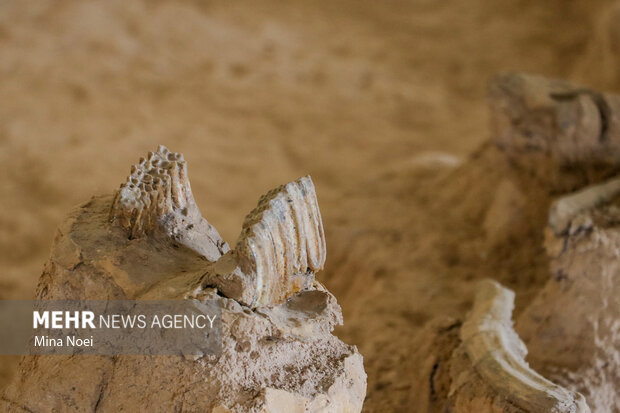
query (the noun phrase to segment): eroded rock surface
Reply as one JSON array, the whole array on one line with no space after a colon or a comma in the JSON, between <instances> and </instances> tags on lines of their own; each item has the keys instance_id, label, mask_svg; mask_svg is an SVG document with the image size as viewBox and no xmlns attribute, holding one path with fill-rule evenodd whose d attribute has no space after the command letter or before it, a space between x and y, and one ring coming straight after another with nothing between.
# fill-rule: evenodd
<instances>
[{"instance_id":1,"label":"eroded rock surface","mask_svg":"<svg viewBox=\"0 0 620 413\"><path fill-rule=\"evenodd\" d=\"M360 412L365 395L366 379L361 356L354 347L344 343L330 333L334 326L342 323L341 311L333 295L313 279L314 271L322 267L325 252L321 221L311 180L307 177L290 184L304 192L296 201L312 196L310 206L302 208L315 233L287 230L297 238L282 237L280 245L287 259L300 258L300 243L319 243L320 248L308 252L319 254L292 264L308 280L293 290L287 283L276 300L251 301L252 307L227 296L218 286L227 284L211 274L215 263L230 250L212 226L201 216L194 202L182 157L161 147L132 169L132 175L116 194L96 197L73 210L57 231L50 256L37 288L37 297L41 299L215 299L222 303L222 351L221 355L194 357L167 356L28 356L23 358L17 375L0 400L1 410L9 412L81 411L86 412L151 411L216 412ZM295 275L287 267L276 274L274 267L265 267L260 275L277 284L283 275ZM273 248L263 236L251 245L258 249ZM273 217L269 223L278 229L279 217ZM301 211L293 204L289 213Z\"/></svg>"}]
</instances>

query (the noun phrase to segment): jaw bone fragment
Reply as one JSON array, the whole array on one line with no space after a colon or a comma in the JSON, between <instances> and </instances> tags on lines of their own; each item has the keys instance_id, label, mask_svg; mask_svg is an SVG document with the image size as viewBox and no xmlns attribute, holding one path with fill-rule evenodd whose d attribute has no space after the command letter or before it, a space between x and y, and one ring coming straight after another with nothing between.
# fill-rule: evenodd
<instances>
[{"instance_id":1,"label":"jaw bone fragment","mask_svg":"<svg viewBox=\"0 0 620 413\"><path fill-rule=\"evenodd\" d=\"M292 411L348 413L361 411L366 391L366 377L361 356L355 347L345 344L332 334L334 326L342 323L342 314L334 296L312 278L312 273L322 267L325 259L325 242L313 186L309 178L303 178L267 194L247 220L235 254L228 254L216 231L200 215L191 195L184 165L169 172L152 171L170 153L161 148L133 170L129 181L134 187L126 185L113 195L97 196L75 209L60 227L54 240L49 260L39 281L36 296L40 299L67 300L87 299L94 300L127 299L149 300L172 299L216 300L222 307L222 350L220 354L188 357L166 356L25 356L13 382L0 396L0 412L65 411L68 405L75 412L162 411L183 411L286 412ZM253 309L202 285L206 274L222 256L235 259L248 277L246 285L257 304L281 300L281 304ZM284 261L272 262L269 267L251 266L254 259L265 253L266 245L283 254ZM256 296L256 278L258 269L269 287ZM144 175L157 172L160 186L154 186ZM303 279L304 289L296 293L296 286L291 280ZM225 280L211 274L216 285L225 285ZM269 244L278 233L280 244ZM274 289L280 281L286 283L279 289Z\"/></svg>"},{"instance_id":2,"label":"jaw bone fragment","mask_svg":"<svg viewBox=\"0 0 620 413\"><path fill-rule=\"evenodd\" d=\"M314 186L309 175L270 191L261 197L256 208L245 218L240 236L234 251L230 251L215 229L203 219L194 200L187 174L187 167L182 154L171 152L161 145L156 152L151 152L131 169L131 174L115 195L110 212L110 220L128 232L130 238L139 238L160 232L172 237L180 243L204 255L208 260L217 262L205 277L205 285L214 285L227 296L252 307L279 304L295 293L311 285L314 280L314 273L322 269L326 258L325 236ZM196 232L205 233L211 242L197 242Z\"/></svg>"},{"instance_id":3,"label":"jaw bone fragment","mask_svg":"<svg viewBox=\"0 0 620 413\"><path fill-rule=\"evenodd\" d=\"M511 316L513 307L514 293L493 281L485 280L480 285L473 308L460 330L461 345L455 352L454 358L460 353L465 357L484 384L490 387L499 399L508 406L515 406L525 412L585 413L590 411L583 396L563 388L544 378L529 367L524 359L527 349L512 328ZM456 407L455 411L464 411L476 405L475 401L463 401L468 398L463 391L464 386L472 386L471 368L460 371L454 367L452 386L450 390L451 396L455 401ZM483 393L483 397L494 399L494 396Z\"/></svg>"},{"instance_id":4,"label":"jaw bone fragment","mask_svg":"<svg viewBox=\"0 0 620 413\"><path fill-rule=\"evenodd\" d=\"M326 249L324 232L314 186L310 177L306 176L268 192L261 197L256 208L245 218L242 230L235 249L218 260L212 273L205 278L205 285L216 285L225 295L252 307L267 306L281 303L296 292L305 288L314 281L314 273L322 269L326 259Z\"/></svg>"}]
</instances>

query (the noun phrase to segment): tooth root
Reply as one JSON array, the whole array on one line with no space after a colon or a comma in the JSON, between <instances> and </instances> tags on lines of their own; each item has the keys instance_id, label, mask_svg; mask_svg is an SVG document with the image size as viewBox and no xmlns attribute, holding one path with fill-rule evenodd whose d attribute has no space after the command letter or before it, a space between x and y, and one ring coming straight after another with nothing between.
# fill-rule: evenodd
<instances>
[{"instance_id":1,"label":"tooth root","mask_svg":"<svg viewBox=\"0 0 620 413\"><path fill-rule=\"evenodd\" d=\"M484 280L480 284L471 313L463 324L460 333L462 345L473 367L483 381L497 392L499 397L528 412L589 413L590 411L582 395L568 390L549 381L530 368L524 360L527 350L525 346L513 329L511 319L513 307L514 293L493 281Z\"/></svg>"},{"instance_id":2,"label":"tooth root","mask_svg":"<svg viewBox=\"0 0 620 413\"><path fill-rule=\"evenodd\" d=\"M187 176L187 170L181 154L171 153L166 147L159 145L157 152L150 152L136 164L131 167L130 174L126 182L121 185L114 197L110 213L110 220L126 229L132 238L138 238L151 232L157 227L164 216L173 212L187 207L189 203L193 202L193 197Z\"/></svg>"},{"instance_id":3,"label":"tooth root","mask_svg":"<svg viewBox=\"0 0 620 413\"><path fill-rule=\"evenodd\" d=\"M249 280L245 287L254 289L250 305L257 306L277 304L301 289L310 277L317 271L322 269L326 258L324 233L314 187L310 177L303 177L295 181L270 191L260 198L258 205L245 219L235 252L241 270Z\"/></svg>"}]
</instances>

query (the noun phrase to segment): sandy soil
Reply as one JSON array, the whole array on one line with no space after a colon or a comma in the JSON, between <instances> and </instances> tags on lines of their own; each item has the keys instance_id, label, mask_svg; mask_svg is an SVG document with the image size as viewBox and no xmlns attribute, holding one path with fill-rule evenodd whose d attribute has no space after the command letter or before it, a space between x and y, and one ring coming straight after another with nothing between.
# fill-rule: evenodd
<instances>
[{"instance_id":1,"label":"sandy soil","mask_svg":"<svg viewBox=\"0 0 620 413\"><path fill-rule=\"evenodd\" d=\"M0 229L0 298L31 298L55 229L69 208L95 194L112 192L138 157L162 143L186 156L195 197L204 215L228 241L235 241L243 218L264 191L309 172L315 180L328 240L328 263L322 278L339 299L344 311L345 327L338 332L344 340L357 345L364 356L369 382L366 412L407 411L407 402L416 393L409 379L416 335L431 318L444 315L458 316L470 307L472 280L490 275L524 291L536 287L546 265L535 246L520 245L518 254L494 251L491 259L477 249L481 217L500 178L463 162L488 137L484 88L491 74L505 70L535 72L618 89L618 81L589 64L599 51L590 45L601 36L595 28L610 1L437 1L431 0L267 2L118 1L92 2L64 1L0 2ZM3 357L0 383L6 383L15 365L15 358Z\"/></svg>"}]
</instances>

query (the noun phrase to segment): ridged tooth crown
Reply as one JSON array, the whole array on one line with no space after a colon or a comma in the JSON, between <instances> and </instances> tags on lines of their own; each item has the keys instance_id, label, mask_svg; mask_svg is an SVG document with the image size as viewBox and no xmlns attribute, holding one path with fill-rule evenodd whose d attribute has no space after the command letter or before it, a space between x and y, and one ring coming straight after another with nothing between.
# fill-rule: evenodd
<instances>
[{"instance_id":1,"label":"ridged tooth crown","mask_svg":"<svg viewBox=\"0 0 620 413\"><path fill-rule=\"evenodd\" d=\"M530 368L524 359L527 349L512 327L512 312L514 305L514 293L492 280L482 280L479 285L473 308L461 328L460 335L466 354L480 377L498 393L500 397L509 400L511 404L517 406L525 411L535 413L541 412L564 413L591 413L582 394L570 391L546 379Z\"/></svg>"},{"instance_id":2,"label":"ridged tooth crown","mask_svg":"<svg viewBox=\"0 0 620 413\"><path fill-rule=\"evenodd\" d=\"M270 191L260 198L257 206L244 220L242 231L236 247L236 252L241 270L255 279L255 305L268 305L282 301L303 287L303 275L321 270L324 265L326 257L326 246L322 222L314 186L310 177L306 176Z\"/></svg>"},{"instance_id":3,"label":"ridged tooth crown","mask_svg":"<svg viewBox=\"0 0 620 413\"><path fill-rule=\"evenodd\" d=\"M231 258L234 265L222 279L210 279L213 283L236 299L254 307L278 304L305 287L311 285L313 274L323 268L326 257L325 237L314 186L310 177L306 176L270 191L259 199L258 206L245 218L236 249L223 258ZM115 194L110 213L110 220L128 231L131 239L151 234L158 227L175 221L176 217L194 216L197 210L188 179L186 164L181 154L171 152L161 145L156 152L151 152L131 168L131 174ZM236 277L237 283L230 284L230 277ZM219 260L224 268L226 260ZM239 288L227 288L229 284Z\"/></svg>"},{"instance_id":4,"label":"ridged tooth crown","mask_svg":"<svg viewBox=\"0 0 620 413\"><path fill-rule=\"evenodd\" d=\"M171 152L165 147L160 145L156 152L149 152L146 158L141 158L138 164L133 165L126 182L121 185L115 196L112 206L110 216L111 220L129 231L132 238L140 237L154 230L164 216L174 211L183 211L189 204L193 204L193 198L187 174L187 167L182 154Z\"/></svg>"}]
</instances>

